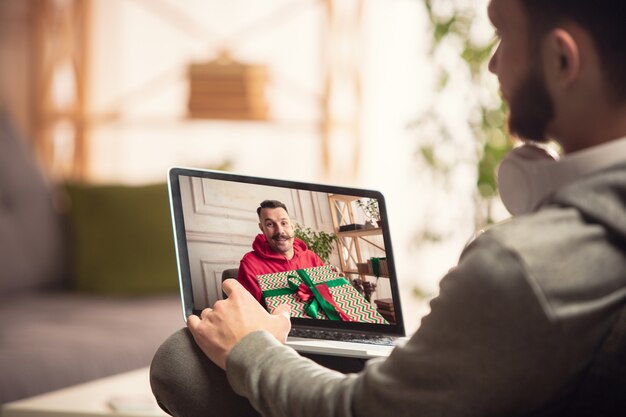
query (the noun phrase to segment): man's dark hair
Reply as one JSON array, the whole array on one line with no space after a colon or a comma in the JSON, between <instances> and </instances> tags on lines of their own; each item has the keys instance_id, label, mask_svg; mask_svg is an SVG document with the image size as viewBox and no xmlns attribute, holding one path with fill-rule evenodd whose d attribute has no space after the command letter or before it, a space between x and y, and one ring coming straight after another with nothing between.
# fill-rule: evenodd
<instances>
[{"instance_id":1,"label":"man's dark hair","mask_svg":"<svg viewBox=\"0 0 626 417\"><path fill-rule=\"evenodd\" d=\"M273 208L271 209L279 208L283 208L288 214L287 206L286 208L285 204L277 200L264 200L257 209L257 214L260 219L260 214L262 209L267 208Z\"/></svg>"},{"instance_id":2,"label":"man's dark hair","mask_svg":"<svg viewBox=\"0 0 626 417\"><path fill-rule=\"evenodd\" d=\"M612 100L619 104L626 103L626 58L626 25L623 21L626 17L626 0L521 0L528 17L528 26L532 45L537 46L541 38L550 30L567 21L574 22L590 33L598 52L601 66L607 82L606 86L610 92Z\"/></svg>"}]
</instances>

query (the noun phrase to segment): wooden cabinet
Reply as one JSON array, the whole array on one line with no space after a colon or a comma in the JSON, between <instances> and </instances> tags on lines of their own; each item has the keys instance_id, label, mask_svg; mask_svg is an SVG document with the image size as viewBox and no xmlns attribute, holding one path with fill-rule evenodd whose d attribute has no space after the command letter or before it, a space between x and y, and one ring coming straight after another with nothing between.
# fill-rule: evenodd
<instances>
[{"instance_id":1,"label":"wooden cabinet","mask_svg":"<svg viewBox=\"0 0 626 417\"><path fill-rule=\"evenodd\" d=\"M334 231L338 237L338 252L341 269L348 279L380 313L387 320L393 324L396 320L391 301L391 291L388 277L382 272L377 278L372 271L371 258L384 258L386 254L383 238L383 228L373 225L366 225L368 220L358 203L359 197L331 194L329 200ZM386 273L386 264L384 268L379 269Z\"/></svg>"},{"instance_id":2,"label":"wooden cabinet","mask_svg":"<svg viewBox=\"0 0 626 417\"><path fill-rule=\"evenodd\" d=\"M364 280L366 275L374 275L362 268L371 257L385 257L385 250L383 242L382 228L375 226L366 226L367 219L358 205L359 197L331 194L329 199L334 230L338 237L338 249L341 269L345 274L358 275Z\"/></svg>"}]
</instances>

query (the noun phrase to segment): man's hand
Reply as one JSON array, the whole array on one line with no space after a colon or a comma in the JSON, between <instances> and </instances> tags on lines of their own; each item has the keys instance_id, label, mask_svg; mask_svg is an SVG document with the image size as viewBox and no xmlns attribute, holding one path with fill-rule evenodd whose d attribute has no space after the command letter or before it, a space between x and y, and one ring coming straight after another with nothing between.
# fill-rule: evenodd
<instances>
[{"instance_id":1,"label":"man's hand","mask_svg":"<svg viewBox=\"0 0 626 417\"><path fill-rule=\"evenodd\" d=\"M187 326L191 332L196 342L205 354L214 362L223 369L225 369L227 356L235 345L246 335L257 330L266 330L276 337L281 343L285 343L290 327L290 308L286 305L280 306L270 315L251 294L234 279L224 280L223 288L228 297L226 300L220 300L215 303L213 309L209 308L203 310L200 317L192 315L187 318Z\"/></svg>"}]
</instances>

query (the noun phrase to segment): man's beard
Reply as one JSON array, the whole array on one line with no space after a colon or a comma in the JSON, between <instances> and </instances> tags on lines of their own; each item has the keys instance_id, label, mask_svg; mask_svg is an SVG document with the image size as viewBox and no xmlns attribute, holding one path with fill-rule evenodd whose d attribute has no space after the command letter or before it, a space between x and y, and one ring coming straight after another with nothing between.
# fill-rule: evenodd
<instances>
[{"instance_id":1,"label":"man's beard","mask_svg":"<svg viewBox=\"0 0 626 417\"><path fill-rule=\"evenodd\" d=\"M555 113L553 100L550 95L543 77L540 71L540 63L535 63L524 80L520 84L512 96L509 103L510 107L510 111L508 124L510 133L522 139L544 142L548 141L547 134L548 125L553 118Z\"/></svg>"}]
</instances>

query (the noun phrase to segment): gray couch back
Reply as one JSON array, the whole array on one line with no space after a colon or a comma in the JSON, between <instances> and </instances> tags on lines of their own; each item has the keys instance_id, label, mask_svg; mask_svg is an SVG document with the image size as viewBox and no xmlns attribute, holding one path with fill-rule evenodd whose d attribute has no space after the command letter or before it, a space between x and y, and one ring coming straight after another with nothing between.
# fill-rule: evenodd
<instances>
[{"instance_id":1,"label":"gray couch back","mask_svg":"<svg viewBox=\"0 0 626 417\"><path fill-rule=\"evenodd\" d=\"M6 114L0 111L0 293L4 295L11 292L59 287L63 285L66 272L66 240L61 213L54 207L52 189L46 182L24 140L14 130Z\"/></svg>"}]
</instances>

